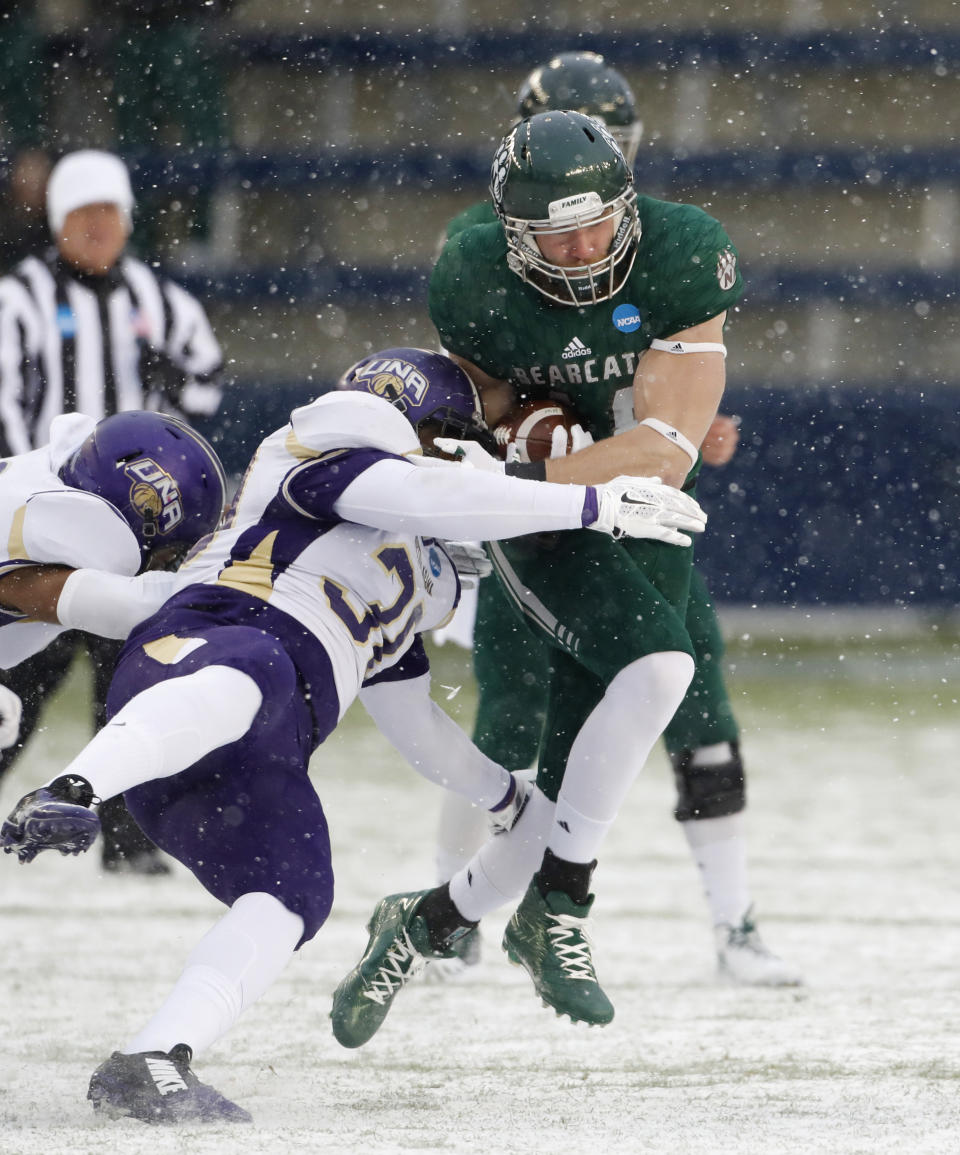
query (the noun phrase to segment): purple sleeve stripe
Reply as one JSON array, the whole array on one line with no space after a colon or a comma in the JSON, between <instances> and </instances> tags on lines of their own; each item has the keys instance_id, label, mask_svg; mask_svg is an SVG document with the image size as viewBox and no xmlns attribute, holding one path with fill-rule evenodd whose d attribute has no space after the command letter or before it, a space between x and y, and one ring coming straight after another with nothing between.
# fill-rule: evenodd
<instances>
[{"instance_id":1,"label":"purple sleeve stripe","mask_svg":"<svg viewBox=\"0 0 960 1155\"><path fill-rule=\"evenodd\" d=\"M599 512L599 501L596 487L587 485L584 501L582 513L581 523L584 528L591 526L598 520Z\"/></svg>"}]
</instances>

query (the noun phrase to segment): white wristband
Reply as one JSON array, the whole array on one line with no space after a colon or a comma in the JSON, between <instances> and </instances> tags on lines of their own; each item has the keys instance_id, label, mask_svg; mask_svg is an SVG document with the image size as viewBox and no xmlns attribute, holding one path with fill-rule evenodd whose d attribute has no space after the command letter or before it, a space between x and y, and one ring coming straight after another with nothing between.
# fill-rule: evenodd
<instances>
[{"instance_id":1,"label":"white wristband","mask_svg":"<svg viewBox=\"0 0 960 1155\"><path fill-rule=\"evenodd\" d=\"M719 352L726 358L726 346L721 343L696 343L684 342L677 340L665 341L661 339L655 339L651 341L650 348L674 354Z\"/></svg>"},{"instance_id":2,"label":"white wristband","mask_svg":"<svg viewBox=\"0 0 960 1155\"><path fill-rule=\"evenodd\" d=\"M691 467L696 466L699 456L698 450L690 440L678 430L665 422L655 418L647 418L638 423L649 427L660 434L687 454L691 461Z\"/></svg>"}]
</instances>

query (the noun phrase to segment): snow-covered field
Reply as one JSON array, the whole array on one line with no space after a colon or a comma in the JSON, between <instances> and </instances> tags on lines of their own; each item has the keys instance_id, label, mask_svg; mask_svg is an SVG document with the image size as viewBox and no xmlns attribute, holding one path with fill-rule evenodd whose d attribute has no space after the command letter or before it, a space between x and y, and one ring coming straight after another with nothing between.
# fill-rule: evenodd
<instances>
[{"instance_id":1,"label":"snow-covered field","mask_svg":"<svg viewBox=\"0 0 960 1155\"><path fill-rule=\"evenodd\" d=\"M751 1153L953 1153L960 1150L960 882L957 657L927 635L922 646L898 639L799 646L772 638L736 648L734 682L752 785L750 817L752 872L760 923L769 943L802 966L809 984L801 990L742 990L714 983L711 937L693 866L671 813L672 793L665 758L658 752L620 817L595 878L595 955L601 978L618 1010L606 1029L575 1027L542 1008L524 974L508 965L497 944L506 914L485 926L485 957L472 983L416 986L403 993L381 1033L361 1051L345 1052L331 1037L327 1017L332 989L363 949L365 919L381 893L431 884L435 791L401 765L358 712L320 754L314 767L334 835L339 896L328 925L226 1039L195 1063L199 1074L254 1113L254 1127L166 1130L96 1119L84 1097L90 1072L157 1004L218 907L184 871L166 880L102 877L95 852L79 860L44 856L28 867L0 860L0 1151L6 1155L293 1153L458 1152ZM83 738L76 679L60 702L61 723L42 734L0 791L0 810L62 764ZM436 666L436 683L463 689L449 704L468 719L472 697L463 661L447 647Z\"/></svg>"}]
</instances>

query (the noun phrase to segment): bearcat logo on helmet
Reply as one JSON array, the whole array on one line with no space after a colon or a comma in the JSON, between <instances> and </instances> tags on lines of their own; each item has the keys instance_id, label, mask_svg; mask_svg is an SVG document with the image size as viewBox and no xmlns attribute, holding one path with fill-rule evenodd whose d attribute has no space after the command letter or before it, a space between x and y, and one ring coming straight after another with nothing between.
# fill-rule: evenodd
<instances>
[{"instance_id":1,"label":"bearcat logo on helmet","mask_svg":"<svg viewBox=\"0 0 960 1155\"><path fill-rule=\"evenodd\" d=\"M737 259L731 249L727 248L718 254L717 267L717 277L720 288L724 291L730 290L736 282L737 272Z\"/></svg>"},{"instance_id":2,"label":"bearcat logo on helmet","mask_svg":"<svg viewBox=\"0 0 960 1155\"><path fill-rule=\"evenodd\" d=\"M356 371L356 381L361 384L370 392L394 404L408 399L417 406L422 402L430 383L419 368L409 362L396 358L376 359Z\"/></svg>"},{"instance_id":3,"label":"bearcat logo on helmet","mask_svg":"<svg viewBox=\"0 0 960 1155\"><path fill-rule=\"evenodd\" d=\"M131 478L130 502L132 506L143 519L146 526L157 525L159 534L166 535L183 521L183 504L180 490L175 479L152 459L147 457L125 464L124 473Z\"/></svg>"},{"instance_id":4,"label":"bearcat logo on helmet","mask_svg":"<svg viewBox=\"0 0 960 1155\"><path fill-rule=\"evenodd\" d=\"M611 146L616 153L622 155L622 151L618 142L609 131L606 124L600 119L596 117L593 118L595 124L597 133L607 144Z\"/></svg>"},{"instance_id":5,"label":"bearcat logo on helmet","mask_svg":"<svg viewBox=\"0 0 960 1155\"><path fill-rule=\"evenodd\" d=\"M505 136L498 147L492 163L491 172L490 190L495 209L502 215L502 199L508 173L510 168L517 128L515 128Z\"/></svg>"}]
</instances>

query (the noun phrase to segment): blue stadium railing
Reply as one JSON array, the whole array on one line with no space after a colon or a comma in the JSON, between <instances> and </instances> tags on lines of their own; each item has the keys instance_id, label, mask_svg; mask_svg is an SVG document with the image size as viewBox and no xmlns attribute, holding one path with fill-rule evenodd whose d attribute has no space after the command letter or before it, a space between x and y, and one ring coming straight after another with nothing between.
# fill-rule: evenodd
<instances>
[{"instance_id":1,"label":"blue stadium railing","mask_svg":"<svg viewBox=\"0 0 960 1155\"><path fill-rule=\"evenodd\" d=\"M481 193L489 179L491 148L449 152L435 148L412 147L391 153L332 147L321 151L255 153L180 152L166 155L154 154L127 157L140 187L181 188L193 185L237 184L263 191L297 189L320 183L354 185L379 182L391 187L435 185L443 189L474 185ZM645 187L688 186L702 190L748 186L762 189L787 185L801 187L838 184L900 190L954 182L960 174L960 152L950 145L939 148L837 148L801 151L793 149L747 149L686 153L651 146L643 150L637 163L638 178Z\"/></svg>"},{"instance_id":2,"label":"blue stadium railing","mask_svg":"<svg viewBox=\"0 0 960 1155\"><path fill-rule=\"evenodd\" d=\"M533 20L525 32L489 28L459 35L423 26L405 30L363 28L316 35L250 34L216 25L216 45L234 63L274 63L299 69L306 65L345 69L402 67L406 69L469 66L528 67L558 52L580 49L601 52L626 71L663 66L675 68L699 63L737 69L790 66L805 68L948 68L960 63L960 28L917 27L900 19L893 8L888 26L865 31L807 31L784 35L767 29L715 31L691 29L672 32L646 27L618 26L614 33L557 31ZM47 49L52 60L80 54L95 60L105 40L99 33L89 38L71 34L50 36ZM875 25L885 18L877 12Z\"/></svg>"},{"instance_id":3,"label":"blue stadium railing","mask_svg":"<svg viewBox=\"0 0 960 1155\"><path fill-rule=\"evenodd\" d=\"M330 300L348 308L372 303L425 303L429 268L343 267L319 264L311 266L248 269L224 275L197 272L176 274L178 281L208 300L266 300L293 305L299 302ZM873 271L863 267L848 269L769 267L749 267L749 302L757 305L830 301L868 306L912 305L918 302L952 302L960 300L960 268L924 271L911 266L892 270Z\"/></svg>"}]
</instances>

